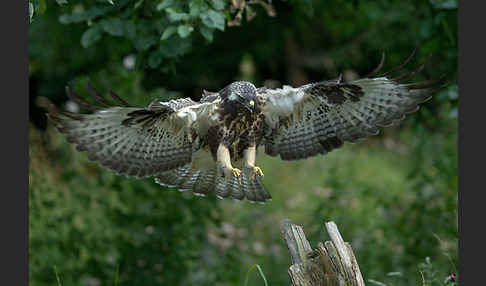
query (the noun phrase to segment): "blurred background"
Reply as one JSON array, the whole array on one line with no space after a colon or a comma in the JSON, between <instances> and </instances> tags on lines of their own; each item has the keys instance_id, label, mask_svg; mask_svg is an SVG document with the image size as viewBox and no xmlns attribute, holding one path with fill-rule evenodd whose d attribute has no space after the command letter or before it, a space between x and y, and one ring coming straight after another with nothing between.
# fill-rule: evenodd
<instances>
[{"instance_id":1,"label":"blurred background","mask_svg":"<svg viewBox=\"0 0 486 286\"><path fill-rule=\"evenodd\" d=\"M251 266L259 263L269 285L290 285L287 271L291 259L279 231L285 217L303 226L312 246L329 239L324 230L324 221L335 220L345 240L351 243L367 285L456 285L449 275L457 273L458 255L457 192L457 0L332 0L328 1L150 0L29 0L30 24L29 38L30 134L29 157L30 256L29 273L31 285L243 285ZM382 51L386 53L384 72L399 64L415 50L417 54L409 67L420 65L430 53L432 59L421 74L414 77L414 81L437 78L444 74L451 83L398 126L383 129L381 134L356 145L349 144L327 155L296 162L286 162L259 154L257 161L265 173L264 182L274 200L264 205L197 197L158 186L151 179L137 180L117 176L89 161L52 128L36 101L39 96L46 96L62 108L76 112L86 112L68 99L63 90L67 84L88 101L87 79L103 94L110 88L130 104L145 106L154 98L190 97L198 101L203 89L215 91L236 80L248 80L259 86L279 87L283 84L297 85L335 78L341 73L346 81L363 76L379 64ZM255 270L249 274L249 285L265 285Z\"/></svg>"}]
</instances>

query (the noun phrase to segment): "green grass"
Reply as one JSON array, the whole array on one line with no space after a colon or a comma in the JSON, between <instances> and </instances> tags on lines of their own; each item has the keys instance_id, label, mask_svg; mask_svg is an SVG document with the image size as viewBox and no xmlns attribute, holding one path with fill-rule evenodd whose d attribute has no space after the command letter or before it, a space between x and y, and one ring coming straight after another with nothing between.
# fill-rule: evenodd
<instances>
[{"instance_id":1,"label":"green grass","mask_svg":"<svg viewBox=\"0 0 486 286\"><path fill-rule=\"evenodd\" d=\"M59 286L61 286L60 278L57 271L57 267L55 265L53 268L55 273L57 284Z\"/></svg>"},{"instance_id":2,"label":"green grass","mask_svg":"<svg viewBox=\"0 0 486 286\"><path fill-rule=\"evenodd\" d=\"M261 269L260 265L256 264L253 264L249 269L246 276L244 286L248 286L249 277L251 272L256 268L257 269L260 276L263 279L265 286L268 286L268 284L265 276L262 269Z\"/></svg>"},{"instance_id":3,"label":"green grass","mask_svg":"<svg viewBox=\"0 0 486 286\"><path fill-rule=\"evenodd\" d=\"M302 225L312 246L329 239L324 230L324 222L331 220L336 222L345 240L351 243L365 280L379 281L388 285L419 285L422 280L417 268L428 256L433 261L438 281L457 271L457 161L455 133L451 136L422 134L412 129L392 130L382 138L374 138L358 145L348 145L323 157L294 162L286 162L259 154L257 161L265 174L264 184L273 197L272 201L264 205L197 197L160 187L150 179L136 180L119 177L91 162L65 142L63 137L54 132L43 133L31 128L30 161L30 281L37 285L61 285L60 272L63 277L62 285L81 285L90 281L118 285L235 285L260 283L249 275L256 268L265 284L284 285L289 283L287 271L291 261L279 229L284 217ZM401 277L387 277L389 272L401 272ZM55 276L45 269L56 265ZM248 271L244 265L253 265Z\"/></svg>"}]
</instances>

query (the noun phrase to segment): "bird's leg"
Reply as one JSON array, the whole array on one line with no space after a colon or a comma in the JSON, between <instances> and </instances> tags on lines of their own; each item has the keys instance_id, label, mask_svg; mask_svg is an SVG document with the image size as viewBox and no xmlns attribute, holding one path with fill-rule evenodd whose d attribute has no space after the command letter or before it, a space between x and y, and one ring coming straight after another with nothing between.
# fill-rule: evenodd
<instances>
[{"instance_id":1,"label":"bird's leg","mask_svg":"<svg viewBox=\"0 0 486 286\"><path fill-rule=\"evenodd\" d=\"M225 178L229 178L231 176L236 177L240 182L241 178L241 170L232 167L229 149L222 143L218 146L217 153L217 161L218 165L222 168Z\"/></svg>"},{"instance_id":2,"label":"bird's leg","mask_svg":"<svg viewBox=\"0 0 486 286\"><path fill-rule=\"evenodd\" d=\"M256 154L256 147L254 146L250 146L249 148L244 151L245 164L246 168L250 168L251 169L253 173L252 178L255 180L257 176L262 177L264 176L262 169L259 167L255 166Z\"/></svg>"}]
</instances>

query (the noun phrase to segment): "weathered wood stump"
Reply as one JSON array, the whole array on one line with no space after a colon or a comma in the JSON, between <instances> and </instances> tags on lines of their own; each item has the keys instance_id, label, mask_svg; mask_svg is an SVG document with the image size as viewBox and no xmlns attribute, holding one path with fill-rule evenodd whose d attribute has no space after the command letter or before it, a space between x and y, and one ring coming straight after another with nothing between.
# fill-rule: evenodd
<instances>
[{"instance_id":1,"label":"weathered wood stump","mask_svg":"<svg viewBox=\"0 0 486 286\"><path fill-rule=\"evenodd\" d=\"M324 243L319 242L316 249L312 249L305 235L301 226L293 224L288 219L284 221L282 232L289 250L292 264L288 271L289 275L294 286L346 286L350 285L355 286L363 286L365 285L358 265L350 244L344 241L339 232L336 224L331 221L324 224L331 240Z\"/></svg>"}]
</instances>

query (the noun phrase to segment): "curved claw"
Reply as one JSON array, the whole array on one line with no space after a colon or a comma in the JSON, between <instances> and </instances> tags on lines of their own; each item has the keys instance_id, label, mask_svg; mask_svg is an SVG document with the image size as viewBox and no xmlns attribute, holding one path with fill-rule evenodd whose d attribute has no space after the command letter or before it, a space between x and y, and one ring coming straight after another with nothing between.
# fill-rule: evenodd
<instances>
[{"instance_id":1,"label":"curved claw","mask_svg":"<svg viewBox=\"0 0 486 286\"><path fill-rule=\"evenodd\" d=\"M259 167L254 166L253 169L253 174L252 176L253 180L256 180L257 175L258 176L263 178L264 176L264 174L261 168Z\"/></svg>"}]
</instances>

